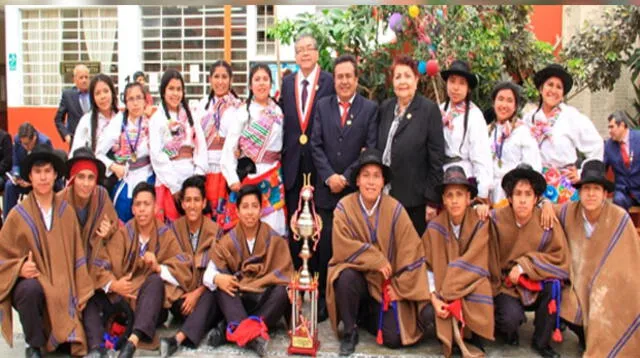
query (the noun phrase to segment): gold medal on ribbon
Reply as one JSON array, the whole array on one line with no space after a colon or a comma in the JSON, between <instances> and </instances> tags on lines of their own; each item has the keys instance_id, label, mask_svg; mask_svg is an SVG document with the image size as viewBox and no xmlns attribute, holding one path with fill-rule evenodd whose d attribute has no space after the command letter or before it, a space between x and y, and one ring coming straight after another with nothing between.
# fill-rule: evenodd
<instances>
[{"instance_id":1,"label":"gold medal on ribbon","mask_svg":"<svg viewBox=\"0 0 640 358\"><path fill-rule=\"evenodd\" d=\"M303 133L303 134L300 135L299 140L299 141L301 145L305 145L308 141L308 139L307 135Z\"/></svg>"},{"instance_id":2,"label":"gold medal on ribbon","mask_svg":"<svg viewBox=\"0 0 640 358\"><path fill-rule=\"evenodd\" d=\"M137 157L136 153L132 153L130 157L131 162L135 163L137 161Z\"/></svg>"}]
</instances>

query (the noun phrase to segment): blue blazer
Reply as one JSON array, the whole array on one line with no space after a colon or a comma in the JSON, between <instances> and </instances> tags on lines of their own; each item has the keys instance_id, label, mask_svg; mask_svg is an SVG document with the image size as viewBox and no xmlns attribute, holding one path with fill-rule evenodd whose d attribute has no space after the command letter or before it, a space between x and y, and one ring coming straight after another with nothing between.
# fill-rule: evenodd
<instances>
[{"instance_id":1,"label":"blue blazer","mask_svg":"<svg viewBox=\"0 0 640 358\"><path fill-rule=\"evenodd\" d=\"M615 176L615 190L625 193L629 192L633 194L636 198L640 198L640 131L629 129L629 147L631 163L628 169L624 164L621 153L620 143L609 139L605 142L604 155L604 162L607 168L611 167Z\"/></svg>"},{"instance_id":2,"label":"blue blazer","mask_svg":"<svg viewBox=\"0 0 640 358\"><path fill-rule=\"evenodd\" d=\"M302 146L299 142L299 138L302 133L298 116L297 105L295 94L296 76L297 72L286 76L283 81L279 103L284 115L283 124L283 137L282 164L285 189L289 190L293 188L297 180L300 180L299 175L300 168L306 171L311 168L312 177L316 176L315 171L314 173L310 142ZM321 71L319 76L318 87L312 106L308 124L305 132L309 140L311 140L316 108L316 104L318 100L324 97L335 94L334 83L332 75L326 71Z\"/></svg>"},{"instance_id":3,"label":"blue blazer","mask_svg":"<svg viewBox=\"0 0 640 358\"><path fill-rule=\"evenodd\" d=\"M349 112L344 128L342 125L337 96L333 95L321 99L317 102L311 143L312 155L317 174L314 180L315 192L314 198L317 206L324 209L334 209L338 201L344 196L355 191L355 183L350 183L341 193L335 194L331 193L329 186L325 184L327 179L334 174L342 174L350 182L352 173L357 164L359 155L364 148L375 148L377 137L377 123L378 109L377 104L356 93Z\"/></svg>"},{"instance_id":4,"label":"blue blazer","mask_svg":"<svg viewBox=\"0 0 640 358\"><path fill-rule=\"evenodd\" d=\"M18 136L19 135L14 135L13 154L13 163L12 174L19 176L21 164L28 154L26 150L22 145ZM48 136L39 132L36 133L38 137L37 142L39 144L43 144L53 148L52 144Z\"/></svg>"}]
</instances>

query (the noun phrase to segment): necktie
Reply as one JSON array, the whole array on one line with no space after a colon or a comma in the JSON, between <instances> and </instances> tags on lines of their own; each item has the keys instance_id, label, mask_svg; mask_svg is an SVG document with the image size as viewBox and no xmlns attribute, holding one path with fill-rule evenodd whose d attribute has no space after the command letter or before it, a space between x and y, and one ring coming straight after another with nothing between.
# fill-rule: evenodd
<instances>
[{"instance_id":1,"label":"necktie","mask_svg":"<svg viewBox=\"0 0 640 358\"><path fill-rule=\"evenodd\" d=\"M350 106L350 103L348 102L341 102L340 105L342 107L343 111L341 118L341 126L344 127L345 125L346 119L348 115Z\"/></svg>"},{"instance_id":2,"label":"necktie","mask_svg":"<svg viewBox=\"0 0 640 358\"><path fill-rule=\"evenodd\" d=\"M80 92L79 98L80 98L81 107L84 113L88 112L90 109L90 104L88 103L89 97L87 92Z\"/></svg>"},{"instance_id":3,"label":"necktie","mask_svg":"<svg viewBox=\"0 0 640 358\"><path fill-rule=\"evenodd\" d=\"M307 87L309 83L305 78L302 82L303 90L302 88L301 101L302 102L301 104L302 112L306 111L305 110L308 93Z\"/></svg>"},{"instance_id":4,"label":"necktie","mask_svg":"<svg viewBox=\"0 0 640 358\"><path fill-rule=\"evenodd\" d=\"M624 141L620 143L620 149L623 162L626 168L629 168L630 166L630 160L627 145Z\"/></svg>"}]
</instances>

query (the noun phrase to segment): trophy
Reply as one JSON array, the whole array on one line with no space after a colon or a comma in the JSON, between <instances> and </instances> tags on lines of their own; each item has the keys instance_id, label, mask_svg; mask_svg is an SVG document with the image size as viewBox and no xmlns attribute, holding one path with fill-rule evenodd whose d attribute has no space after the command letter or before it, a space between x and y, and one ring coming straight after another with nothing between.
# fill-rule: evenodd
<instances>
[{"instance_id":1,"label":"trophy","mask_svg":"<svg viewBox=\"0 0 640 358\"><path fill-rule=\"evenodd\" d=\"M319 346L317 324L318 274L312 276L308 267L308 261L312 254L312 250L310 246L310 241L312 242L314 251L320 236L322 221L320 216L316 214L313 202L313 187L310 183L310 174L305 174L303 178L303 186L300 193L298 208L291 218L290 227L294 235L293 236L296 241L303 240L303 245L299 255L303 263L301 268L294 275L289 286L289 290L292 301L291 329L289 333L290 337L290 344L288 348L288 354L298 354L316 356ZM305 292L310 293L310 312L305 315L302 306L302 298Z\"/></svg>"}]
</instances>

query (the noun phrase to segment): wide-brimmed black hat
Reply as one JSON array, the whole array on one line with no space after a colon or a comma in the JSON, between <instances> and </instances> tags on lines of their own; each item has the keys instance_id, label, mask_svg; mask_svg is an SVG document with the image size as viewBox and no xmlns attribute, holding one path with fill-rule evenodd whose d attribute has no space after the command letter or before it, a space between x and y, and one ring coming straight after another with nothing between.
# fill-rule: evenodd
<instances>
[{"instance_id":1,"label":"wide-brimmed black hat","mask_svg":"<svg viewBox=\"0 0 640 358\"><path fill-rule=\"evenodd\" d=\"M520 180L524 179L529 181L533 189L536 196L541 197L546 190L547 184L545 179L542 174L534 170L529 164L521 163L515 168L505 174L500 185L506 193L510 195L508 188L513 189L513 186Z\"/></svg>"},{"instance_id":2,"label":"wide-brimmed black hat","mask_svg":"<svg viewBox=\"0 0 640 358\"><path fill-rule=\"evenodd\" d=\"M80 147L74 151L71 158L67 161L65 176L68 179L70 179L70 173L73 165L79 161L83 160L87 160L91 161L95 163L98 171L97 175L98 177L96 182L101 183L105 176L105 166L101 161L97 159L92 151L87 147Z\"/></svg>"},{"instance_id":3,"label":"wide-brimmed black hat","mask_svg":"<svg viewBox=\"0 0 640 358\"><path fill-rule=\"evenodd\" d=\"M20 164L20 175L24 181L30 182L29 175L31 171L33 164L37 162L43 161L51 163L57 174L57 178L65 174L65 158L53 150L50 146L42 144L37 144L25 159Z\"/></svg>"},{"instance_id":4,"label":"wide-brimmed black hat","mask_svg":"<svg viewBox=\"0 0 640 358\"><path fill-rule=\"evenodd\" d=\"M478 191L476 184L475 186L475 181L470 180L466 175L463 168L457 165L454 165L449 167L445 170L442 183L435 187L436 192L438 193L441 198L447 185L462 185L467 187L471 194L471 199L476 198Z\"/></svg>"},{"instance_id":5,"label":"wide-brimmed black hat","mask_svg":"<svg viewBox=\"0 0 640 358\"><path fill-rule=\"evenodd\" d=\"M366 165L371 164L375 164L381 167L382 169L385 185L391 181L392 177L391 169L387 166L383 164L382 159L382 153L378 150L373 148L369 148L361 152L358 160L358 164L356 168L352 171L351 179L351 185L355 186L356 184L358 175L361 169Z\"/></svg>"},{"instance_id":6,"label":"wide-brimmed black hat","mask_svg":"<svg viewBox=\"0 0 640 358\"><path fill-rule=\"evenodd\" d=\"M450 75L458 75L463 77L467 79L468 84L471 89L475 88L478 83L477 75L470 71L470 66L465 61L459 60L454 60L448 70L441 71L441 75L445 83Z\"/></svg>"},{"instance_id":7,"label":"wide-brimmed black hat","mask_svg":"<svg viewBox=\"0 0 640 358\"><path fill-rule=\"evenodd\" d=\"M516 113L520 107L523 103L522 91L522 87L510 81L504 81L496 84L493 88L491 94L491 98L492 104L494 103L498 93L504 89L508 89L512 91L515 97L516 105Z\"/></svg>"},{"instance_id":8,"label":"wide-brimmed black hat","mask_svg":"<svg viewBox=\"0 0 640 358\"><path fill-rule=\"evenodd\" d=\"M563 83L563 92L565 96L571 89L573 85L573 80L572 76L568 73L564 67L558 64L551 64L534 74L534 82L535 86L539 89L546 80L551 77L556 77L560 79Z\"/></svg>"},{"instance_id":9,"label":"wide-brimmed black hat","mask_svg":"<svg viewBox=\"0 0 640 358\"><path fill-rule=\"evenodd\" d=\"M614 191L615 187L614 183L610 181L606 178L606 167L604 163L600 160L594 159L595 160L590 160L583 163L580 181L572 185L577 189L580 189L583 184L593 183L602 185L606 191L610 192Z\"/></svg>"}]
</instances>

